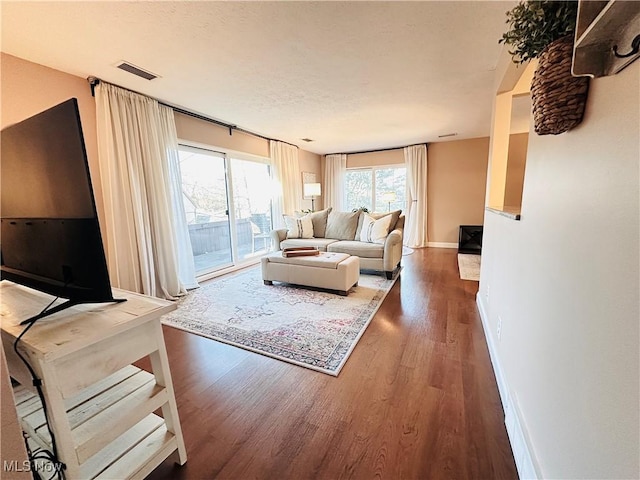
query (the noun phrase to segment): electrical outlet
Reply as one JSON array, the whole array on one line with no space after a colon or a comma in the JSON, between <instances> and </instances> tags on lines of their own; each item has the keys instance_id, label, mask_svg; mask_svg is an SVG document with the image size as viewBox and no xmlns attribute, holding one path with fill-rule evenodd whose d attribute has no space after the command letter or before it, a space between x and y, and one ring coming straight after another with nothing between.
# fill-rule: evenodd
<instances>
[{"instance_id":1,"label":"electrical outlet","mask_svg":"<svg viewBox=\"0 0 640 480\"><path fill-rule=\"evenodd\" d=\"M497 328L497 337L499 341L501 339L502 323L502 319L499 315L498 317Z\"/></svg>"}]
</instances>

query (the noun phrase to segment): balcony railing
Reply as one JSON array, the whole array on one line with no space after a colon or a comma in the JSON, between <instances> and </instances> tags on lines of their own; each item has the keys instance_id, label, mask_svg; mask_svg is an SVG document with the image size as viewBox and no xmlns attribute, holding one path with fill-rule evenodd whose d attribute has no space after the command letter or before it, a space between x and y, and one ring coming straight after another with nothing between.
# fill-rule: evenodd
<instances>
[{"instance_id":1,"label":"balcony railing","mask_svg":"<svg viewBox=\"0 0 640 480\"><path fill-rule=\"evenodd\" d=\"M191 224L188 226L190 239L197 271L212 270L217 266L231 263L231 242L229 224L225 219L211 222ZM238 258L244 258L254 253L263 252L269 248L269 232L261 230L250 218L236 220L237 250Z\"/></svg>"}]
</instances>

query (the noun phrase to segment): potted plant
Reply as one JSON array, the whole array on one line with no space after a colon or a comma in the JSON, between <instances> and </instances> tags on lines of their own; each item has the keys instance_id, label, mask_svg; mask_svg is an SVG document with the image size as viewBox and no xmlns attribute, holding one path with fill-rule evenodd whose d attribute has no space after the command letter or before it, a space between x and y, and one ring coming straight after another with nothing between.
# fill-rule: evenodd
<instances>
[{"instance_id":1,"label":"potted plant","mask_svg":"<svg viewBox=\"0 0 640 480\"><path fill-rule=\"evenodd\" d=\"M535 132L541 135L563 133L576 126L582 121L587 96L589 81L588 77L573 77L571 73L574 34L577 14L577 1L524 0L506 14L509 29L498 42L513 46L513 51L509 51L515 63L522 63L538 57L538 64L532 82L531 91Z\"/></svg>"}]
</instances>

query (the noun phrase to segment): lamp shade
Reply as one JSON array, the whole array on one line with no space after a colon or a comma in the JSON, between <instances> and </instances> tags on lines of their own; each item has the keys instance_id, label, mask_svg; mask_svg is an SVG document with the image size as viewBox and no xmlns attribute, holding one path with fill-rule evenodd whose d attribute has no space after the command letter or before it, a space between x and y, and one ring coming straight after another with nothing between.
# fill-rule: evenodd
<instances>
[{"instance_id":1,"label":"lamp shade","mask_svg":"<svg viewBox=\"0 0 640 480\"><path fill-rule=\"evenodd\" d=\"M309 197L320 196L321 194L321 184L319 183L305 183L303 186L303 194L305 197Z\"/></svg>"},{"instance_id":2,"label":"lamp shade","mask_svg":"<svg viewBox=\"0 0 640 480\"><path fill-rule=\"evenodd\" d=\"M388 203L393 202L395 202L396 198L396 193L391 191L392 192L386 192L382 195L382 199L383 201Z\"/></svg>"}]
</instances>

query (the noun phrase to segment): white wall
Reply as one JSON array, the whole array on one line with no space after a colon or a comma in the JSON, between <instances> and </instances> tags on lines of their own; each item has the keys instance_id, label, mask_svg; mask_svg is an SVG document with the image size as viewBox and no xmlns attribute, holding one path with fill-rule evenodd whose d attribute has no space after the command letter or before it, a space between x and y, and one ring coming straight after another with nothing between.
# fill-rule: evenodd
<instances>
[{"instance_id":1,"label":"white wall","mask_svg":"<svg viewBox=\"0 0 640 480\"><path fill-rule=\"evenodd\" d=\"M640 478L639 410L640 219L640 62L636 62L617 75L592 80L584 122L574 130L558 136L530 135L522 204L522 220L518 222L487 211L485 215L481 279L478 300L486 322L488 343L494 347L495 362L502 373L506 393L520 423L538 475L544 478ZM498 315L503 320L500 340L497 336Z\"/></svg>"}]
</instances>

